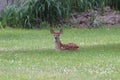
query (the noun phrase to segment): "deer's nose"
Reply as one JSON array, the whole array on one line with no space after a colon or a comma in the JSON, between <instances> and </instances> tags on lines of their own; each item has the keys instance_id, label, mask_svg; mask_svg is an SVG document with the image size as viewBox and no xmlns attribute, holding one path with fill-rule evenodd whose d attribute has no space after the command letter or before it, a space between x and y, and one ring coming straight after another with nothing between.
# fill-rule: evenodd
<instances>
[{"instance_id":1,"label":"deer's nose","mask_svg":"<svg viewBox=\"0 0 120 80\"><path fill-rule=\"evenodd\" d=\"M54 38L57 39L57 37Z\"/></svg>"}]
</instances>

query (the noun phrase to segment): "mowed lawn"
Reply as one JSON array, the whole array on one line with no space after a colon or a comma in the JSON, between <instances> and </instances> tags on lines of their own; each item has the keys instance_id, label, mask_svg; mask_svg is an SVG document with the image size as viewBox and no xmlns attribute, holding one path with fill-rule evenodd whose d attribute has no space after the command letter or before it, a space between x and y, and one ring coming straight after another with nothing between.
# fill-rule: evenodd
<instances>
[{"instance_id":1,"label":"mowed lawn","mask_svg":"<svg viewBox=\"0 0 120 80\"><path fill-rule=\"evenodd\" d=\"M74 42L80 46L80 50L78 51L56 51L54 46L55 46L53 37L50 33L48 29L36 30L16 29L0 29L0 80L120 80L120 28L114 27L116 28L108 28L88 29L73 29L75 28L67 29L63 29L63 34L61 34L61 39L62 43Z\"/></svg>"}]
</instances>

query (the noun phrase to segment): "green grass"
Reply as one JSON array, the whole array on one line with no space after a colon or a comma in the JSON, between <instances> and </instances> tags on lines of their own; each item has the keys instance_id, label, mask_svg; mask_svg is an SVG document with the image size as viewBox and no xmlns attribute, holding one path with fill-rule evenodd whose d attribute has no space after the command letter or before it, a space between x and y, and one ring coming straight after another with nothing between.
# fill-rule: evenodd
<instances>
[{"instance_id":1,"label":"green grass","mask_svg":"<svg viewBox=\"0 0 120 80\"><path fill-rule=\"evenodd\" d=\"M54 41L53 37L47 29L39 30L35 30L15 29L0 29L0 80L119 80L120 72L120 28L114 27L116 28L109 28L89 29L64 29L62 36L61 34L61 39L63 43L73 42L77 43L80 47L80 51L56 51L54 47Z\"/></svg>"}]
</instances>

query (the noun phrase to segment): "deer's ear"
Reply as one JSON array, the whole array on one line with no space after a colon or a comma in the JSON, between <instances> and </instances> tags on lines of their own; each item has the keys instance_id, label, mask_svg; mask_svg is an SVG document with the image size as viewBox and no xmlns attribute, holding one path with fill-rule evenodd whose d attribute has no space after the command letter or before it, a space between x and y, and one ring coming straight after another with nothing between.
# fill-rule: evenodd
<instances>
[{"instance_id":1,"label":"deer's ear","mask_svg":"<svg viewBox=\"0 0 120 80\"><path fill-rule=\"evenodd\" d=\"M63 31L64 30L60 29L59 33L63 33Z\"/></svg>"},{"instance_id":2,"label":"deer's ear","mask_svg":"<svg viewBox=\"0 0 120 80\"><path fill-rule=\"evenodd\" d=\"M54 31L53 29L52 29L50 29L50 33L52 33L53 35Z\"/></svg>"}]
</instances>

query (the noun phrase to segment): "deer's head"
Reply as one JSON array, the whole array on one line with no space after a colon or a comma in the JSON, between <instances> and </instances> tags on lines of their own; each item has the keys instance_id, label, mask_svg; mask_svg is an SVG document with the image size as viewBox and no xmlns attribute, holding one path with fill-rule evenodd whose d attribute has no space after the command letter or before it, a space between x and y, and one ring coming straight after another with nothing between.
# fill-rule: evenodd
<instances>
[{"instance_id":1,"label":"deer's head","mask_svg":"<svg viewBox=\"0 0 120 80\"><path fill-rule=\"evenodd\" d=\"M61 33L63 32L61 28L58 32L56 32L52 29L50 29L51 34L53 34L55 41L56 42L57 42L61 39L59 39Z\"/></svg>"}]
</instances>

